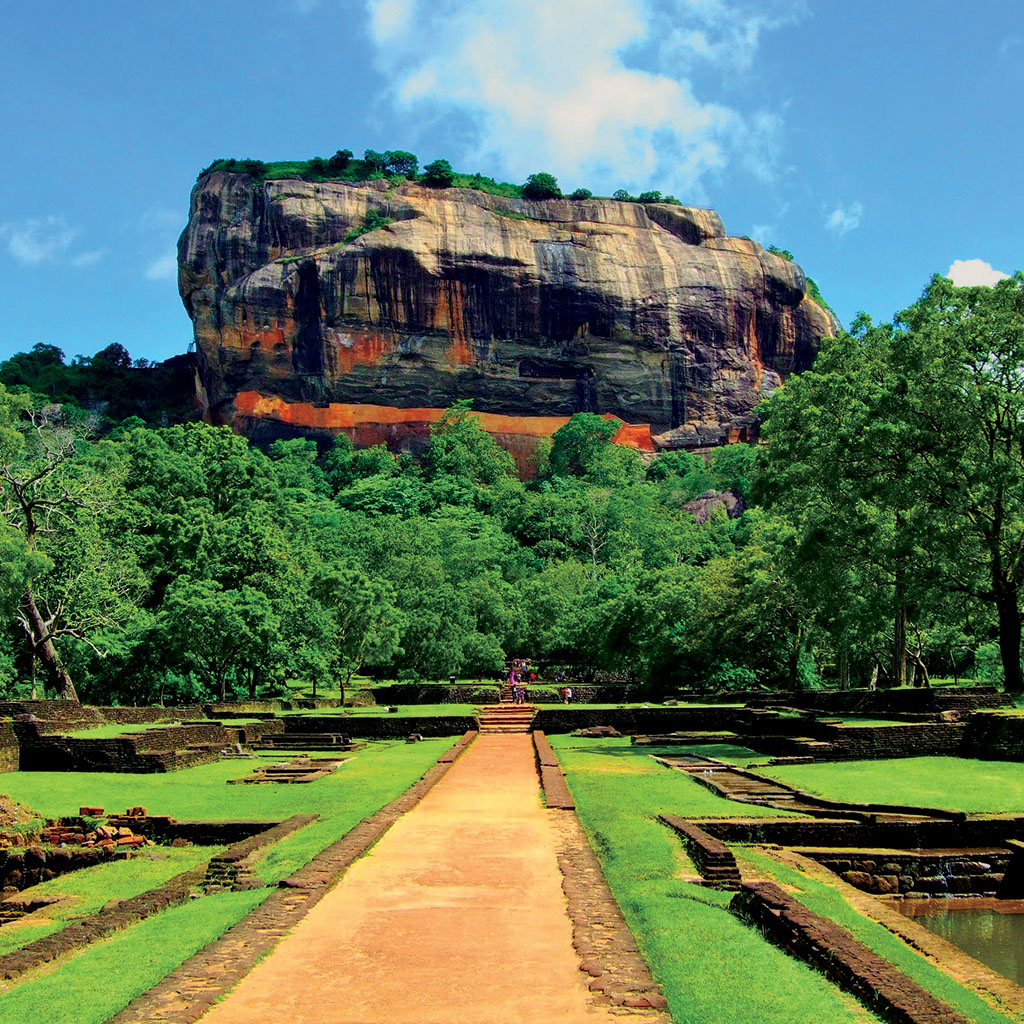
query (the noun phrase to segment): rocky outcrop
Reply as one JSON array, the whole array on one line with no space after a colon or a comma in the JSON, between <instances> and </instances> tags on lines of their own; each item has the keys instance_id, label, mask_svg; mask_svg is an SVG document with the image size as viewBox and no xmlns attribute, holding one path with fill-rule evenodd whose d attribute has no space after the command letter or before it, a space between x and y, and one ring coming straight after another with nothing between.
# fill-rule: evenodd
<instances>
[{"instance_id":1,"label":"rocky outcrop","mask_svg":"<svg viewBox=\"0 0 1024 1024\"><path fill-rule=\"evenodd\" d=\"M822 336L832 332L831 316L809 297L801 268L749 240L727 237L717 214L709 210L595 199L528 201L461 189L436 190L378 180L359 184L258 179L222 171L203 175L192 193L189 222L179 242L180 292L195 329L199 392L206 416L258 439L302 433L327 436L344 430L359 444L412 445L455 400L471 397L485 427L521 459L576 411L592 411L620 418L626 426L617 440L642 448L699 447L748 438L755 426L754 408L789 372L809 366ZM369 218L392 221L359 235Z\"/></svg>"}]
</instances>

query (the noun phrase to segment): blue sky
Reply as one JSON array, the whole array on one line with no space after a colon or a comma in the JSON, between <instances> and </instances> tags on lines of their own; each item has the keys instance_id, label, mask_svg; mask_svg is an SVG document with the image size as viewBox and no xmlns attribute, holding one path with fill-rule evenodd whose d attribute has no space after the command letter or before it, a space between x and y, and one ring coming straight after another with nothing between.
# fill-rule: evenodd
<instances>
[{"instance_id":1,"label":"blue sky","mask_svg":"<svg viewBox=\"0 0 1024 1024\"><path fill-rule=\"evenodd\" d=\"M443 155L458 168L520 182L532 171L551 170L566 190L583 185L600 194L656 188L719 211L728 231L791 249L846 323L860 309L884 320L915 300L933 272L947 273L954 261L979 261L1004 273L1024 267L1024 198L1019 103L1024 91L1024 27L1014 0L976 0L973 4L880 0L401 0L107 0L103 4L59 1L11 6L0 42L4 84L0 118L6 172L0 191L0 300L5 322L0 357L45 341L74 354L90 354L116 340L137 357L160 358L186 350L192 330L177 295L173 254L197 171L217 157L303 158L342 149L410 149L424 162Z\"/></svg>"}]
</instances>

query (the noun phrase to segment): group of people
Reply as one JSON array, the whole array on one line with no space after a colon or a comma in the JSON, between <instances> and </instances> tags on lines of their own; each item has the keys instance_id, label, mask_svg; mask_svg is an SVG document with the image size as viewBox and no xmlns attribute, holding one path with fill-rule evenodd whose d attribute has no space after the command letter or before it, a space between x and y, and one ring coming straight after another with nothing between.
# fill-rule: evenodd
<instances>
[{"instance_id":1,"label":"group of people","mask_svg":"<svg viewBox=\"0 0 1024 1024\"><path fill-rule=\"evenodd\" d=\"M513 659L509 677L509 684L512 688L514 702L518 704L525 703L527 692L527 683L535 683L537 676L530 659Z\"/></svg>"},{"instance_id":2,"label":"group of people","mask_svg":"<svg viewBox=\"0 0 1024 1024\"><path fill-rule=\"evenodd\" d=\"M518 704L525 703L527 695L527 685L537 682L537 674L536 669L530 659L517 658L512 660L507 684L511 687L514 702ZM565 672L560 672L554 680L559 684L559 694L563 703L568 704L573 700L573 688L567 684Z\"/></svg>"}]
</instances>

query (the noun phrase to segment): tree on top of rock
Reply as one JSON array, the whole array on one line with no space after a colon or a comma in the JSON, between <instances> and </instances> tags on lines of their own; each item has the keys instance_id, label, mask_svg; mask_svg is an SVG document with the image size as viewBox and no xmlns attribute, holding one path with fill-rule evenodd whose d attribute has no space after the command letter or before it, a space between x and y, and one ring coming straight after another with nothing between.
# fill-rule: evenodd
<instances>
[{"instance_id":1,"label":"tree on top of rock","mask_svg":"<svg viewBox=\"0 0 1024 1024\"><path fill-rule=\"evenodd\" d=\"M540 200L556 198L561 198L562 193L554 176L545 172L539 172L530 175L522 188L523 198L531 200Z\"/></svg>"},{"instance_id":2,"label":"tree on top of rock","mask_svg":"<svg viewBox=\"0 0 1024 1024\"><path fill-rule=\"evenodd\" d=\"M454 172L448 160L439 159L426 164L420 177L420 183L432 188L448 188L452 186L454 181Z\"/></svg>"}]
</instances>

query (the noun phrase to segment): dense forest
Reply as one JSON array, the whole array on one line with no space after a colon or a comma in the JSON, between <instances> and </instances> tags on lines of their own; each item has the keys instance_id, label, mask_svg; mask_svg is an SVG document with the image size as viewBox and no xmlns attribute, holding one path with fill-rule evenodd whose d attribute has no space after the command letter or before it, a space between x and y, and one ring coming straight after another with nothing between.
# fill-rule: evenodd
<instances>
[{"instance_id":1,"label":"dense forest","mask_svg":"<svg viewBox=\"0 0 1024 1024\"><path fill-rule=\"evenodd\" d=\"M0 560L0 693L23 697L31 689L97 702L181 701L220 695L274 695L289 686L342 685L355 673L395 679L495 676L510 655L527 655L586 680L601 674L643 681L657 694L681 687L926 685L931 675L976 677L1020 691L1021 579L1024 568L1024 274L990 287L960 288L937 276L917 303L887 325L862 319L824 344L813 370L792 378L761 406L761 443L647 457L611 442L618 423L578 413L538 451L535 479L519 481L510 457L478 425L468 404L456 405L435 425L420 457L393 454L381 446L357 451L343 434L324 452L307 439L278 440L263 451L226 429L186 420L180 365L137 366L118 345L68 366L59 350L41 345L0 365Z\"/></svg>"}]
</instances>

